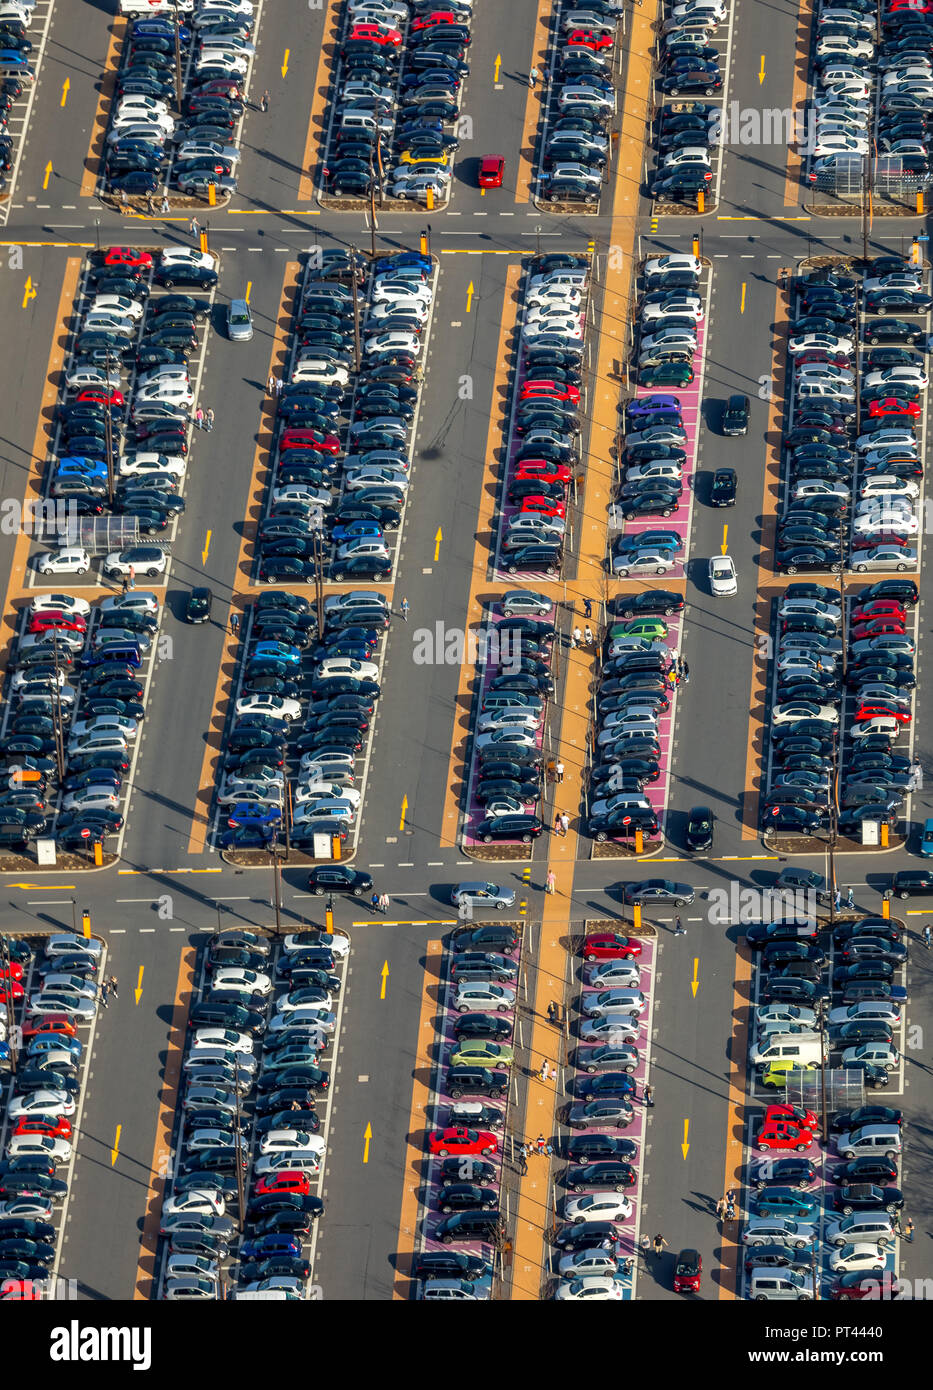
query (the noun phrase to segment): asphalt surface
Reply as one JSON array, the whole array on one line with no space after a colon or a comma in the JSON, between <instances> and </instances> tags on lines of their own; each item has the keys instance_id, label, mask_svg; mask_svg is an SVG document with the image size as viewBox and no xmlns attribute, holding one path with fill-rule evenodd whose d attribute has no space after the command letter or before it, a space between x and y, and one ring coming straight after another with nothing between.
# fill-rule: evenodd
<instances>
[{"instance_id":1,"label":"asphalt surface","mask_svg":"<svg viewBox=\"0 0 933 1390\"><path fill-rule=\"evenodd\" d=\"M413 246L427 221L441 271L395 596L411 602L410 623L391 623L357 862L391 898L390 919L431 925L386 925L352 902L337 902L337 920L353 937L337 1066L315 1279L327 1298L385 1300L391 1298L425 945L441 933L450 883L475 874L458 851L439 848L459 666L415 666L409 645L418 626L463 626L480 497L506 268L532 249L603 250L612 236L607 198L599 218L559 218L512 200L535 10L531 0L513 0L507 26L495 25L489 0L479 0L464 110L474 124L458 155L451 206L446 214L379 214L377 248ZM324 13L303 9L299 23L270 3L264 7L251 92L271 91L270 113L250 112L245 123L241 194L207 219L222 262L218 306L249 289L256 333L245 346L211 332L199 401L218 415L210 440L200 439L174 556L163 630L174 646L156 670L120 870L82 876L38 875L0 889L0 925L70 925L74 898L106 938L121 997L99 1017L59 1274L77 1279L80 1297L95 1301L132 1298L155 1139L157 1105L182 952L218 925L272 922L271 873L224 867L215 854L186 852L217 677L226 604L232 590L285 266L313 244L370 247L367 218L296 202ZM681 856L682 813L700 801L716 812L718 841L708 860L643 865L639 876L665 873L701 888L765 882L777 863L738 861L765 852L759 842L741 840L755 593L767 404L757 392L770 370L777 268L807 254L856 251L861 239L857 221L806 223L801 207L784 203L786 149L736 144L724 151L721 201L715 218L666 217L653 233L645 210L640 250L688 250L696 227L713 266L698 505L694 507L684 644L692 679L679 693L667 856ZM56 0L4 240L23 247L21 266L0 243L0 378L4 383L0 492L18 499L32 450L66 256L85 253L66 244L104 242L158 245L187 241L186 219L127 221L79 196L113 4ZM702 899L684 914L688 936L675 939L661 918L653 1046L656 1104L649 1126L641 1230L662 1230L674 1249L695 1244L713 1269L719 1243L709 1210L722 1191L735 962L735 929L707 923ZM728 97L742 108L790 104L797 11L787 0L767 7L737 0ZM738 505L726 517L740 585L737 599L717 605L705 585L706 563L722 542L723 514L702 504L704 475L724 462L739 469ZM925 1124L916 1123L907 1148L907 1190L919 1240L902 1250L908 1273L922 1271L933 1218ZM575 873L573 921L619 914L619 862L581 860ZM865 907L877 907L877 875L917 861L904 854L843 860L840 876ZM715 402L738 389L752 397L752 428L743 441L717 436ZM284 867L282 924L322 918L321 901L307 898L304 873ZM188 587L207 582L215 592L215 625L194 631L179 620ZM475 189L475 159L493 151L507 156L506 186L495 200ZM929 1112L930 1074L921 1060L907 1067L907 1116ZM927 1027L930 971L925 955L912 965L911 1022ZM922 724L916 747L930 774L912 809L915 823L933 813L933 764ZM896 247L921 226L909 219L874 225L872 247ZM668 1265L638 1275L637 1298L672 1298ZM540 911L547 845L536 849L529 896L531 919ZM0 533L0 568L8 574L14 537ZM520 889L521 871L502 865L491 876ZM689 986L697 956L701 985L695 1002ZM365 1126L373 1135L368 1163L362 1163ZM384 961L390 967L385 999L378 999ZM688 1158L681 1151L685 1118L691 1123ZM457 393L463 375L471 377L472 398ZM26 276L38 293L22 308ZM143 969L140 1004L132 990ZM492 78L501 53L500 91Z\"/></svg>"}]
</instances>

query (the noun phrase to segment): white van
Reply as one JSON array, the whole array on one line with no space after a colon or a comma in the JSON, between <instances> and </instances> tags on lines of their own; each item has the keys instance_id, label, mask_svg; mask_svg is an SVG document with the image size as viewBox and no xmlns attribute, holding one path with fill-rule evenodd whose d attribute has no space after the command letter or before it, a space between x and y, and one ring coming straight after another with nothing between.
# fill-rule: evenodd
<instances>
[{"instance_id":1,"label":"white van","mask_svg":"<svg viewBox=\"0 0 933 1390\"><path fill-rule=\"evenodd\" d=\"M768 1036L754 1043L750 1049L750 1061L756 1065L764 1065L778 1061L787 1061L799 1066L805 1066L809 1064L819 1064L821 1060L821 1048L819 1035L814 1033L782 1034Z\"/></svg>"},{"instance_id":2,"label":"white van","mask_svg":"<svg viewBox=\"0 0 933 1390\"><path fill-rule=\"evenodd\" d=\"M883 1154L892 1160L901 1152L902 1141L900 1128L896 1125L874 1124L867 1124L849 1132L841 1133L837 1138L837 1150L841 1157L848 1159L869 1155Z\"/></svg>"},{"instance_id":3,"label":"white van","mask_svg":"<svg viewBox=\"0 0 933 1390\"><path fill-rule=\"evenodd\" d=\"M176 6L173 0L119 0L119 13L133 19L173 15ZM177 9L182 13L191 13L194 8L194 0L177 0Z\"/></svg>"},{"instance_id":4,"label":"white van","mask_svg":"<svg viewBox=\"0 0 933 1390\"><path fill-rule=\"evenodd\" d=\"M826 1242L839 1249L849 1242L866 1242L876 1244L883 1248L893 1243L895 1235L892 1219L887 1213L873 1212L860 1212L829 1223L825 1235Z\"/></svg>"},{"instance_id":5,"label":"white van","mask_svg":"<svg viewBox=\"0 0 933 1390\"><path fill-rule=\"evenodd\" d=\"M759 1301L782 1300L812 1300L814 1295L812 1275L786 1269L773 1269L769 1267L756 1267L751 1270L749 1281L749 1298Z\"/></svg>"}]
</instances>

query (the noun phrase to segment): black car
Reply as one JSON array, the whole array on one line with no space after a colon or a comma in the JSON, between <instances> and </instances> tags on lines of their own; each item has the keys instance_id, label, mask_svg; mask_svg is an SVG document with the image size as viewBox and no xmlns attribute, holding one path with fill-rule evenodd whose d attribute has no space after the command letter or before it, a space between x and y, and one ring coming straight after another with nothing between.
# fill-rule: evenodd
<instances>
[{"instance_id":1,"label":"black car","mask_svg":"<svg viewBox=\"0 0 933 1390\"><path fill-rule=\"evenodd\" d=\"M450 1244L457 1240L479 1241L490 1244L496 1242L504 1231L504 1224L497 1208L489 1211L473 1211L461 1212L450 1216L438 1224L432 1233L433 1238L444 1244Z\"/></svg>"},{"instance_id":2,"label":"black car","mask_svg":"<svg viewBox=\"0 0 933 1390\"><path fill-rule=\"evenodd\" d=\"M750 1176L750 1184L756 1191L762 1191L771 1185L792 1186L804 1189L811 1187L816 1178L817 1171L812 1162L804 1157L788 1157L766 1160L756 1165Z\"/></svg>"},{"instance_id":3,"label":"black car","mask_svg":"<svg viewBox=\"0 0 933 1390\"><path fill-rule=\"evenodd\" d=\"M498 1205L498 1195L495 1188L485 1187L469 1182L459 1182L441 1186L436 1197L436 1205L444 1214L456 1211L493 1211Z\"/></svg>"},{"instance_id":4,"label":"black car","mask_svg":"<svg viewBox=\"0 0 933 1390\"><path fill-rule=\"evenodd\" d=\"M372 890L373 880L370 875L343 865L328 865L314 868L308 877L308 890L317 895L328 893L348 893L357 898Z\"/></svg>"},{"instance_id":5,"label":"black car","mask_svg":"<svg viewBox=\"0 0 933 1390\"><path fill-rule=\"evenodd\" d=\"M892 1215L903 1209L904 1199L902 1192L897 1188L879 1185L869 1182L843 1182L833 1194L833 1207L847 1216L859 1211L879 1212L884 1211Z\"/></svg>"},{"instance_id":6,"label":"black car","mask_svg":"<svg viewBox=\"0 0 933 1390\"><path fill-rule=\"evenodd\" d=\"M554 1237L554 1243L559 1249L569 1251L598 1248L614 1248L619 1238L618 1229L610 1222L590 1222L580 1221L570 1225L566 1225L559 1229Z\"/></svg>"},{"instance_id":7,"label":"black car","mask_svg":"<svg viewBox=\"0 0 933 1390\"><path fill-rule=\"evenodd\" d=\"M933 871L927 870L908 870L895 873L891 879L890 888L893 895L906 900L912 896L926 896L933 895Z\"/></svg>"},{"instance_id":8,"label":"black car","mask_svg":"<svg viewBox=\"0 0 933 1390\"><path fill-rule=\"evenodd\" d=\"M454 1031L459 1039L466 1038L488 1039L496 1041L508 1041L512 1036L512 1025L509 1020L500 1016L478 1013L468 1013L457 1016L454 1023Z\"/></svg>"},{"instance_id":9,"label":"black car","mask_svg":"<svg viewBox=\"0 0 933 1390\"><path fill-rule=\"evenodd\" d=\"M660 590L647 590L637 594L620 596L613 601L612 610L615 615L622 618L659 614L670 616L682 611L684 607L684 598L672 592Z\"/></svg>"},{"instance_id":10,"label":"black car","mask_svg":"<svg viewBox=\"0 0 933 1390\"><path fill-rule=\"evenodd\" d=\"M443 1089L445 1093L453 1098L483 1096L505 1099L509 1089L509 1076L480 1067L456 1066L448 1070Z\"/></svg>"},{"instance_id":11,"label":"black car","mask_svg":"<svg viewBox=\"0 0 933 1390\"><path fill-rule=\"evenodd\" d=\"M696 806L689 811L684 836L686 848L691 851L705 850L712 847L714 836L714 821L713 814L710 808L705 806Z\"/></svg>"},{"instance_id":12,"label":"black car","mask_svg":"<svg viewBox=\"0 0 933 1390\"><path fill-rule=\"evenodd\" d=\"M735 470L730 468L723 468L715 470L711 482L709 500L711 505L721 507L735 505L737 488L737 474Z\"/></svg>"},{"instance_id":13,"label":"black car","mask_svg":"<svg viewBox=\"0 0 933 1390\"><path fill-rule=\"evenodd\" d=\"M480 1278L488 1272L489 1267L486 1261L477 1256L445 1250L417 1252L413 1257L411 1272L413 1278L425 1279L457 1279L474 1280Z\"/></svg>"},{"instance_id":14,"label":"black car","mask_svg":"<svg viewBox=\"0 0 933 1390\"><path fill-rule=\"evenodd\" d=\"M880 1156L865 1156L852 1159L834 1169L831 1174L832 1181L839 1185L851 1183L870 1183L885 1186L890 1183L897 1183L898 1171L896 1163L886 1157Z\"/></svg>"},{"instance_id":15,"label":"black car","mask_svg":"<svg viewBox=\"0 0 933 1390\"><path fill-rule=\"evenodd\" d=\"M485 843L489 843L496 839L513 840L530 843L543 832L543 823L539 817L531 814L511 814L483 818L475 827L474 834Z\"/></svg>"},{"instance_id":16,"label":"black car","mask_svg":"<svg viewBox=\"0 0 933 1390\"><path fill-rule=\"evenodd\" d=\"M740 394L729 395L724 407L721 419L721 426L723 434L730 436L739 436L747 434L749 421L750 407L750 402L747 396Z\"/></svg>"},{"instance_id":17,"label":"black car","mask_svg":"<svg viewBox=\"0 0 933 1390\"><path fill-rule=\"evenodd\" d=\"M629 1162L619 1159L608 1159L587 1163L567 1170L565 1181L567 1188L574 1192L584 1192L590 1189L607 1189L621 1192L637 1183L637 1173Z\"/></svg>"}]
</instances>

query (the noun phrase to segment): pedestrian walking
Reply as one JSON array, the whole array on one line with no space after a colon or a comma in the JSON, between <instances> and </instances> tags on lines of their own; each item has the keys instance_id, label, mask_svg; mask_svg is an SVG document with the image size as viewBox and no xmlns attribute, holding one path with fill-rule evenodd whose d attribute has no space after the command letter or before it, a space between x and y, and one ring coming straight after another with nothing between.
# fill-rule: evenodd
<instances>
[{"instance_id":1,"label":"pedestrian walking","mask_svg":"<svg viewBox=\"0 0 933 1390\"><path fill-rule=\"evenodd\" d=\"M675 671L672 669L667 672L667 679L671 689L675 688L677 679Z\"/></svg>"},{"instance_id":2,"label":"pedestrian walking","mask_svg":"<svg viewBox=\"0 0 933 1390\"><path fill-rule=\"evenodd\" d=\"M548 1064L546 1059L543 1059L539 1071L539 1080L544 1081L548 1080Z\"/></svg>"},{"instance_id":3,"label":"pedestrian walking","mask_svg":"<svg viewBox=\"0 0 933 1390\"><path fill-rule=\"evenodd\" d=\"M688 684L690 679L689 670L689 666L687 662L683 661L680 668L680 673L685 684Z\"/></svg>"},{"instance_id":4,"label":"pedestrian walking","mask_svg":"<svg viewBox=\"0 0 933 1390\"><path fill-rule=\"evenodd\" d=\"M912 790L921 790L923 786L923 771L919 758L915 758L911 764L910 775L910 784Z\"/></svg>"},{"instance_id":5,"label":"pedestrian walking","mask_svg":"<svg viewBox=\"0 0 933 1390\"><path fill-rule=\"evenodd\" d=\"M907 1242L912 1243L914 1238L914 1224L908 1216L903 1219L903 1234L904 1238Z\"/></svg>"},{"instance_id":6,"label":"pedestrian walking","mask_svg":"<svg viewBox=\"0 0 933 1390\"><path fill-rule=\"evenodd\" d=\"M534 90L540 75L538 67L533 65L529 73L528 80L528 84L531 89Z\"/></svg>"},{"instance_id":7,"label":"pedestrian walking","mask_svg":"<svg viewBox=\"0 0 933 1390\"><path fill-rule=\"evenodd\" d=\"M170 211L170 203L167 195L163 195L161 202L161 214L166 216Z\"/></svg>"},{"instance_id":8,"label":"pedestrian walking","mask_svg":"<svg viewBox=\"0 0 933 1390\"><path fill-rule=\"evenodd\" d=\"M562 783L564 776L564 766L562 761L558 760L555 767L556 779L558 784Z\"/></svg>"},{"instance_id":9,"label":"pedestrian walking","mask_svg":"<svg viewBox=\"0 0 933 1390\"><path fill-rule=\"evenodd\" d=\"M560 813L556 813L555 816L553 829L554 833L559 834L561 833L561 818Z\"/></svg>"},{"instance_id":10,"label":"pedestrian walking","mask_svg":"<svg viewBox=\"0 0 933 1390\"><path fill-rule=\"evenodd\" d=\"M554 1151L553 1146L550 1142L547 1142L545 1148L545 1153L549 1158L553 1156Z\"/></svg>"},{"instance_id":11,"label":"pedestrian walking","mask_svg":"<svg viewBox=\"0 0 933 1390\"><path fill-rule=\"evenodd\" d=\"M645 1084L643 1093L645 1105L648 1108L653 1108L654 1104L654 1097L653 1086L649 1084Z\"/></svg>"},{"instance_id":12,"label":"pedestrian walking","mask_svg":"<svg viewBox=\"0 0 933 1390\"><path fill-rule=\"evenodd\" d=\"M270 102L270 95L267 89L265 90L260 99L260 110L264 113L268 113Z\"/></svg>"},{"instance_id":13,"label":"pedestrian walking","mask_svg":"<svg viewBox=\"0 0 933 1390\"><path fill-rule=\"evenodd\" d=\"M589 598L584 598L583 602L584 610L584 618L589 620L592 616L592 600Z\"/></svg>"},{"instance_id":14,"label":"pedestrian walking","mask_svg":"<svg viewBox=\"0 0 933 1390\"><path fill-rule=\"evenodd\" d=\"M634 1257L630 1256L624 1259L622 1263L621 1270L623 1276L631 1278L634 1268Z\"/></svg>"},{"instance_id":15,"label":"pedestrian walking","mask_svg":"<svg viewBox=\"0 0 933 1390\"><path fill-rule=\"evenodd\" d=\"M646 1258L650 1252L651 1248L651 1242L646 1233L642 1235L639 1243L643 1254Z\"/></svg>"},{"instance_id":16,"label":"pedestrian walking","mask_svg":"<svg viewBox=\"0 0 933 1390\"><path fill-rule=\"evenodd\" d=\"M592 648L594 641L594 635L590 626L586 625L584 633L584 642L587 648Z\"/></svg>"},{"instance_id":17,"label":"pedestrian walking","mask_svg":"<svg viewBox=\"0 0 933 1390\"><path fill-rule=\"evenodd\" d=\"M546 877L546 883L545 890L548 895L552 895L555 893L556 883L556 875L553 870L549 870Z\"/></svg>"},{"instance_id":18,"label":"pedestrian walking","mask_svg":"<svg viewBox=\"0 0 933 1390\"><path fill-rule=\"evenodd\" d=\"M267 385L268 394L272 396L276 395L276 379L274 374L270 373Z\"/></svg>"},{"instance_id":19,"label":"pedestrian walking","mask_svg":"<svg viewBox=\"0 0 933 1390\"><path fill-rule=\"evenodd\" d=\"M663 1248L669 1244L660 1232L654 1237L653 1246L655 1256L659 1258L663 1252Z\"/></svg>"},{"instance_id":20,"label":"pedestrian walking","mask_svg":"<svg viewBox=\"0 0 933 1390\"><path fill-rule=\"evenodd\" d=\"M107 984L105 980L99 987L99 997L101 1005L105 1008L108 1008L107 995Z\"/></svg>"},{"instance_id":21,"label":"pedestrian walking","mask_svg":"<svg viewBox=\"0 0 933 1390\"><path fill-rule=\"evenodd\" d=\"M849 910L854 909L854 888L850 886L847 893L846 905Z\"/></svg>"},{"instance_id":22,"label":"pedestrian walking","mask_svg":"<svg viewBox=\"0 0 933 1390\"><path fill-rule=\"evenodd\" d=\"M735 1207L734 1202L729 1202L727 1205L725 1215L725 1219L730 1221L735 1219Z\"/></svg>"},{"instance_id":23,"label":"pedestrian walking","mask_svg":"<svg viewBox=\"0 0 933 1390\"><path fill-rule=\"evenodd\" d=\"M407 623L410 609L410 605L407 598L403 598L400 607L403 619Z\"/></svg>"},{"instance_id":24,"label":"pedestrian walking","mask_svg":"<svg viewBox=\"0 0 933 1390\"><path fill-rule=\"evenodd\" d=\"M131 565L129 570L129 574L128 578L129 588L131 591L135 589L136 578L135 571L135 566Z\"/></svg>"},{"instance_id":25,"label":"pedestrian walking","mask_svg":"<svg viewBox=\"0 0 933 1390\"><path fill-rule=\"evenodd\" d=\"M108 982L110 991L115 999L118 998L118 981L116 975L111 975Z\"/></svg>"},{"instance_id":26,"label":"pedestrian walking","mask_svg":"<svg viewBox=\"0 0 933 1390\"><path fill-rule=\"evenodd\" d=\"M556 1004L552 1001L550 1001L547 1006L547 1014L548 1022L552 1024L556 1024L557 1018L557 1009Z\"/></svg>"},{"instance_id":27,"label":"pedestrian walking","mask_svg":"<svg viewBox=\"0 0 933 1390\"><path fill-rule=\"evenodd\" d=\"M153 193L149 193L147 196L147 209L150 215L153 215L155 211L155 202Z\"/></svg>"},{"instance_id":28,"label":"pedestrian walking","mask_svg":"<svg viewBox=\"0 0 933 1390\"><path fill-rule=\"evenodd\" d=\"M527 1162L528 1146L524 1142L520 1147L518 1156L520 1176L524 1176L527 1172Z\"/></svg>"},{"instance_id":29,"label":"pedestrian walking","mask_svg":"<svg viewBox=\"0 0 933 1390\"><path fill-rule=\"evenodd\" d=\"M928 949L933 945L933 928L929 923L924 926L922 933L923 940Z\"/></svg>"},{"instance_id":30,"label":"pedestrian walking","mask_svg":"<svg viewBox=\"0 0 933 1390\"><path fill-rule=\"evenodd\" d=\"M238 615L235 613L230 616L230 624L231 632L235 635L238 633L240 621Z\"/></svg>"},{"instance_id":31,"label":"pedestrian walking","mask_svg":"<svg viewBox=\"0 0 933 1390\"><path fill-rule=\"evenodd\" d=\"M558 1078L558 1074L557 1070L556 1065L552 1064L550 1068L549 1075L548 1079L556 1084Z\"/></svg>"},{"instance_id":32,"label":"pedestrian walking","mask_svg":"<svg viewBox=\"0 0 933 1390\"><path fill-rule=\"evenodd\" d=\"M579 626L575 626L572 632L570 644L572 649L578 647L582 639L582 633Z\"/></svg>"},{"instance_id":33,"label":"pedestrian walking","mask_svg":"<svg viewBox=\"0 0 933 1390\"><path fill-rule=\"evenodd\" d=\"M129 589L129 584L128 579L124 577L121 583L121 594L126 595Z\"/></svg>"},{"instance_id":34,"label":"pedestrian walking","mask_svg":"<svg viewBox=\"0 0 933 1390\"><path fill-rule=\"evenodd\" d=\"M383 892L380 897L380 906L383 916L387 915L390 902L389 896L387 893Z\"/></svg>"},{"instance_id":35,"label":"pedestrian walking","mask_svg":"<svg viewBox=\"0 0 933 1390\"><path fill-rule=\"evenodd\" d=\"M200 229L199 224L196 218L192 217L189 223L189 232L193 239L198 239Z\"/></svg>"},{"instance_id":36,"label":"pedestrian walking","mask_svg":"<svg viewBox=\"0 0 933 1390\"><path fill-rule=\"evenodd\" d=\"M208 408L205 418L205 429L209 432L213 429L215 416L212 408Z\"/></svg>"},{"instance_id":37,"label":"pedestrian walking","mask_svg":"<svg viewBox=\"0 0 933 1390\"><path fill-rule=\"evenodd\" d=\"M371 899L371 909L374 913L380 910L381 902L380 894L373 892Z\"/></svg>"},{"instance_id":38,"label":"pedestrian walking","mask_svg":"<svg viewBox=\"0 0 933 1390\"><path fill-rule=\"evenodd\" d=\"M683 925L681 917L677 916L675 919L674 934L675 936L684 935L686 934L686 930Z\"/></svg>"},{"instance_id":39,"label":"pedestrian walking","mask_svg":"<svg viewBox=\"0 0 933 1390\"><path fill-rule=\"evenodd\" d=\"M724 1214L725 1204L725 1200L721 1198L716 1202L715 1209L715 1213L717 1220L722 1220Z\"/></svg>"},{"instance_id":40,"label":"pedestrian walking","mask_svg":"<svg viewBox=\"0 0 933 1390\"><path fill-rule=\"evenodd\" d=\"M543 1134L539 1134L536 1141L536 1149L539 1154L545 1154L545 1140Z\"/></svg>"},{"instance_id":41,"label":"pedestrian walking","mask_svg":"<svg viewBox=\"0 0 933 1390\"><path fill-rule=\"evenodd\" d=\"M203 409L199 406L195 413L195 421L196 427L200 430L204 428L204 414Z\"/></svg>"},{"instance_id":42,"label":"pedestrian walking","mask_svg":"<svg viewBox=\"0 0 933 1390\"><path fill-rule=\"evenodd\" d=\"M283 378L279 377L275 379L275 393L277 397L281 396L284 389L284 383Z\"/></svg>"},{"instance_id":43,"label":"pedestrian walking","mask_svg":"<svg viewBox=\"0 0 933 1390\"><path fill-rule=\"evenodd\" d=\"M837 888L834 894L834 908L837 913L841 909L841 891Z\"/></svg>"},{"instance_id":44,"label":"pedestrian walking","mask_svg":"<svg viewBox=\"0 0 933 1390\"><path fill-rule=\"evenodd\" d=\"M121 200L124 210L128 205L129 200L127 191L124 189L121 193Z\"/></svg>"},{"instance_id":45,"label":"pedestrian walking","mask_svg":"<svg viewBox=\"0 0 933 1390\"><path fill-rule=\"evenodd\" d=\"M561 832L564 837L568 832L570 824L570 819L567 812L562 813L560 818L561 822Z\"/></svg>"}]
</instances>

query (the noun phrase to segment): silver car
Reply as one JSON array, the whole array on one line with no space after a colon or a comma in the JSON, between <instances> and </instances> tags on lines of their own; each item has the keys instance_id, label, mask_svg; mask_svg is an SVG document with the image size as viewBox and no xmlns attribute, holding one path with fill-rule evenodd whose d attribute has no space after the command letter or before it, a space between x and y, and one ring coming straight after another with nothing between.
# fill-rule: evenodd
<instances>
[{"instance_id":1,"label":"silver car","mask_svg":"<svg viewBox=\"0 0 933 1390\"><path fill-rule=\"evenodd\" d=\"M228 336L231 341L249 341L253 335L253 327L250 308L246 299L231 299L227 313L227 322Z\"/></svg>"},{"instance_id":2,"label":"silver car","mask_svg":"<svg viewBox=\"0 0 933 1390\"><path fill-rule=\"evenodd\" d=\"M451 891L450 901L455 907L467 903L471 909L480 908L493 908L500 911L513 906L515 901L515 891L492 883L477 881L466 881L458 884Z\"/></svg>"},{"instance_id":3,"label":"silver car","mask_svg":"<svg viewBox=\"0 0 933 1390\"><path fill-rule=\"evenodd\" d=\"M602 990L595 994L584 995L583 1010L589 1018L602 1018L615 1015L628 1017L637 1030L639 1015L644 1012L648 1002L646 996L638 989L617 988Z\"/></svg>"}]
</instances>

